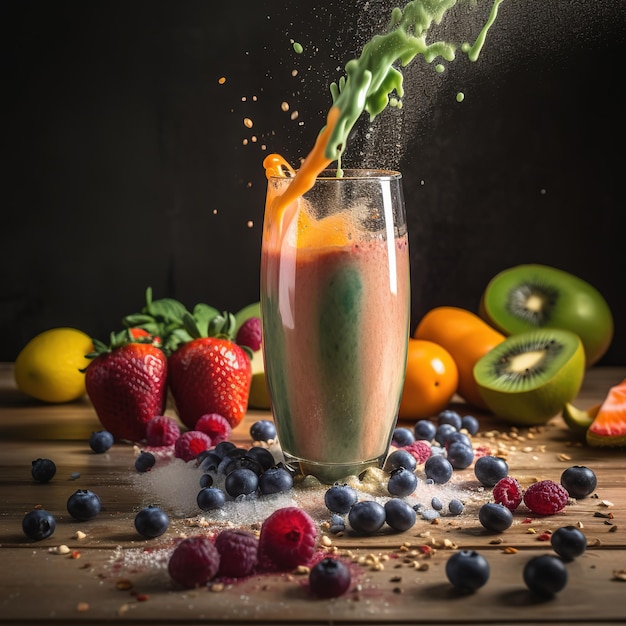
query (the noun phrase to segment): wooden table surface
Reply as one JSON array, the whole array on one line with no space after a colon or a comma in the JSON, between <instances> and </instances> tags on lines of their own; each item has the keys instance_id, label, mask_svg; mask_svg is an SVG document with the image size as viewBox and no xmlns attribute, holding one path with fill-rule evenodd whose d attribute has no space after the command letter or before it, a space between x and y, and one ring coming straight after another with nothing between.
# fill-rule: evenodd
<instances>
[{"instance_id":1,"label":"wooden table surface","mask_svg":"<svg viewBox=\"0 0 626 626\"><path fill-rule=\"evenodd\" d=\"M533 515L522 505L515 514L513 526L503 533L488 533L478 522L476 512L491 493L480 489L471 468L456 472L448 488L467 500L461 516L442 516L436 524L419 518L414 527L403 533L384 532L372 537L336 536L326 532L320 517L321 550L333 551L353 561L353 585L343 597L320 601L309 595L305 573L267 574L196 590L182 590L169 579L164 563L174 538L214 530L228 523L205 521L200 512L171 511L171 525L164 536L145 540L134 529L134 516L148 497L134 468L135 448L128 444L117 443L106 454L93 454L87 442L90 433L102 429L88 400L64 405L44 405L21 395L14 386L11 364L0 364L0 623L120 624L135 623L166 624L223 623L236 624L589 624L626 623L626 450L590 448L574 439L559 415L542 428L516 430L492 416L479 415L482 427L473 442L507 458L510 472L524 487L539 478L559 481L561 473L570 465L585 465L593 469L599 478L596 494L569 504L561 514L544 517ZM565 525L578 525L587 536L588 548L584 555L567 564L569 579L566 588L550 600L535 597L525 586L522 577L523 564L533 555L552 553L547 533ZM476 549L488 559L492 573L487 584L472 595L457 594L445 577L445 562L456 548ZM626 368L596 368L589 371L576 404L584 408L601 401L609 387L626 378ZM66 499L78 488L95 490L103 502L102 512L93 521L78 523L66 513ZM39 504L58 519L54 536L40 542L29 541L21 531L22 516ZM30 474L31 461L42 456L53 459L58 473L48 485L34 482ZM243 423L233 431L232 442L249 447L249 425L270 413L251 410ZM308 493L306 502L320 497L321 490L296 488ZM469 406L457 405L460 411L470 412ZM247 524L236 518L235 525Z\"/></svg>"}]
</instances>

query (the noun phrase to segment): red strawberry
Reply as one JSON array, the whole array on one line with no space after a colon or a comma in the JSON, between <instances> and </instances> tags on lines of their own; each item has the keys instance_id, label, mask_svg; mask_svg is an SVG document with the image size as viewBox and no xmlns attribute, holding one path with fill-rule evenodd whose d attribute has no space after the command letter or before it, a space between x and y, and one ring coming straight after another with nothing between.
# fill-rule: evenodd
<instances>
[{"instance_id":1,"label":"red strawberry","mask_svg":"<svg viewBox=\"0 0 626 626\"><path fill-rule=\"evenodd\" d=\"M130 334L133 339L138 340L139 343L151 343L157 347L161 347L162 343L160 337L151 335L148 331L142 328L134 327L129 329Z\"/></svg>"},{"instance_id":2,"label":"red strawberry","mask_svg":"<svg viewBox=\"0 0 626 626\"><path fill-rule=\"evenodd\" d=\"M107 346L98 340L94 340L95 351L87 356L93 359L85 370L86 391L103 426L117 439L123 439L135 442L144 440L146 436L146 425L153 417L164 414L166 398L167 362L165 354L158 348L149 343L136 343L128 330L111 336L111 344Z\"/></svg>"},{"instance_id":3,"label":"red strawberry","mask_svg":"<svg viewBox=\"0 0 626 626\"><path fill-rule=\"evenodd\" d=\"M169 384L179 417L188 428L195 429L197 422L201 416L212 413L217 413L225 417L233 429L240 423L246 412L252 375L250 360L246 351L232 340L229 330L234 326L234 316L225 313L225 317L217 316L207 330L215 336L200 336L200 330L192 317L187 315L184 320L186 329L193 338L179 346L169 357Z\"/></svg>"}]
</instances>

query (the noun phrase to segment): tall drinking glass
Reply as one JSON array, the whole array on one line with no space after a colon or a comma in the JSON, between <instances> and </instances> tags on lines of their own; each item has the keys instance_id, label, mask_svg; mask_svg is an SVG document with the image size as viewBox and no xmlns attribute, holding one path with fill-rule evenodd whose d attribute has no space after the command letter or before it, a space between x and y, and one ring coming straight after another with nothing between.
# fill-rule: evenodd
<instances>
[{"instance_id":1,"label":"tall drinking glass","mask_svg":"<svg viewBox=\"0 0 626 626\"><path fill-rule=\"evenodd\" d=\"M313 475L327 485L372 466L383 467L397 419L405 371L410 318L409 252L401 174L393 171L365 170L345 170L339 178L335 170L326 170L318 176L313 187L277 217L274 202L295 179L277 176L268 179L261 262L261 309L265 370L278 437L286 462L304 475ZM285 216L291 216L280 228L278 223Z\"/></svg>"}]
</instances>

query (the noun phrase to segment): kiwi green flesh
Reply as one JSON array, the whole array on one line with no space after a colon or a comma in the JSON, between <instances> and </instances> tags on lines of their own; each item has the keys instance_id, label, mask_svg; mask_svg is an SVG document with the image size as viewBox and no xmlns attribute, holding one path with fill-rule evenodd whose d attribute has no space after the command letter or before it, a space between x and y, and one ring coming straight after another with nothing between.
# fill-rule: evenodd
<instances>
[{"instance_id":1,"label":"kiwi green flesh","mask_svg":"<svg viewBox=\"0 0 626 626\"><path fill-rule=\"evenodd\" d=\"M512 423L523 425L543 424L560 412L565 404L575 398L581 387L585 369L584 349L579 337L568 331L557 329L538 329L511 336L478 360L473 370L478 389L486 404L493 413Z\"/></svg>"},{"instance_id":2,"label":"kiwi green flesh","mask_svg":"<svg viewBox=\"0 0 626 626\"><path fill-rule=\"evenodd\" d=\"M499 272L488 284L480 302L480 316L504 334L510 335L538 328L553 328L570 330L580 336L586 355L586 366L589 367L600 359L607 350L613 337L613 318L607 303L601 294L587 282L562 270L538 264L525 264Z\"/></svg>"}]
</instances>

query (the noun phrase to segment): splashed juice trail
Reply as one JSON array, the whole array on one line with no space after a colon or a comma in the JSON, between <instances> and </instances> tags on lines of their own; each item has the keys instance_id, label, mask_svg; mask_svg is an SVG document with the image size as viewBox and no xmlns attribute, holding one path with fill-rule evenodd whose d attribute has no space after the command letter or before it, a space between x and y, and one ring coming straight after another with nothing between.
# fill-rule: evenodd
<instances>
[{"instance_id":1,"label":"splashed juice trail","mask_svg":"<svg viewBox=\"0 0 626 626\"><path fill-rule=\"evenodd\" d=\"M364 110L373 120L389 103L391 92L403 97L403 76L393 63L407 64L420 54L428 63L439 57L453 61L457 45L441 41L425 42L430 26L438 23L457 0L413 0L403 10L393 9L389 33L373 37L364 47L360 58L346 63L346 76L331 87L333 102L314 147L296 173L280 155L269 155L264 162L268 179L261 262L261 306L263 322L265 366L279 438L285 457L327 483L361 470L364 463L381 465L387 452L397 414L403 382L410 317L409 255L400 174L386 172L378 192L364 192L359 200L335 189L333 197L318 198L319 189L352 178L341 171L341 157L351 130ZM474 61L502 0L494 0L491 16L475 45L461 48ZM340 165L330 180L325 169L336 160ZM352 173L365 186L364 173Z\"/></svg>"}]
</instances>

